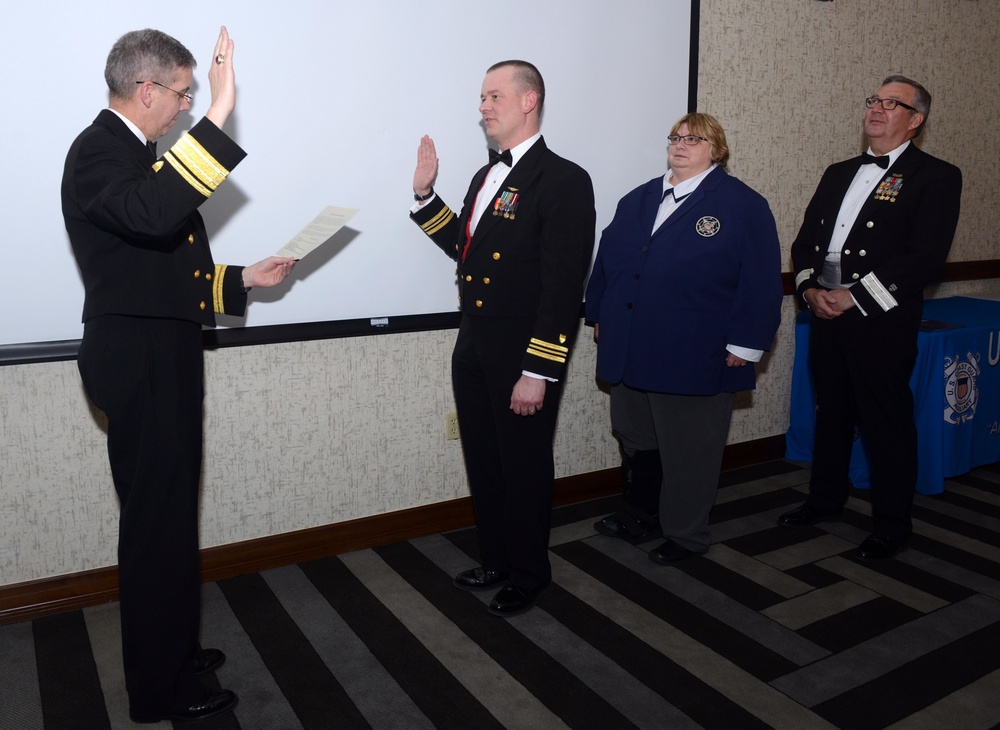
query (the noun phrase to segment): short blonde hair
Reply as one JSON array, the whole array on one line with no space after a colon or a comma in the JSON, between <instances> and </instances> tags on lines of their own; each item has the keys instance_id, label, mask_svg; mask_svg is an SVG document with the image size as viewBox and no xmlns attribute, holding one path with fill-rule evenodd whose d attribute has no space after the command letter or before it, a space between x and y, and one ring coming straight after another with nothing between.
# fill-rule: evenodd
<instances>
[{"instance_id":1,"label":"short blonde hair","mask_svg":"<svg viewBox=\"0 0 1000 730\"><path fill-rule=\"evenodd\" d=\"M677 130L683 125L687 125L689 133L706 138L712 146L712 161L724 168L727 166L730 153L724 130L716 118L708 114L702 113L689 113L678 120L669 131L671 136L677 134Z\"/></svg>"}]
</instances>

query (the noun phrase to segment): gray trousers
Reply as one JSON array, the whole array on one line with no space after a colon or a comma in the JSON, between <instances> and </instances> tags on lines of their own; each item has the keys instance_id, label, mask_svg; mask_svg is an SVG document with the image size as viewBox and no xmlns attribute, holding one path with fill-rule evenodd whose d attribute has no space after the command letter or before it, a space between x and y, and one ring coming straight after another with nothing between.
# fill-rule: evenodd
<instances>
[{"instance_id":1,"label":"gray trousers","mask_svg":"<svg viewBox=\"0 0 1000 730\"><path fill-rule=\"evenodd\" d=\"M732 413L734 393L723 393L707 396L676 395L642 391L620 384L611 387L611 412L612 426L626 454L655 449L659 450L663 472L659 508L660 525L665 537L690 550L703 553L710 545L709 515L715 500Z\"/></svg>"}]
</instances>

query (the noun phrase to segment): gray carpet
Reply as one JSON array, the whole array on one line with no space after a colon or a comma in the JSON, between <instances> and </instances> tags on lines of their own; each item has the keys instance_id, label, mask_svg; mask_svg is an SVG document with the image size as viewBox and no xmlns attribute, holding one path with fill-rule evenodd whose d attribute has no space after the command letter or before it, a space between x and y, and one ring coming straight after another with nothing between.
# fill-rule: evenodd
<instances>
[{"instance_id":1,"label":"gray carpet","mask_svg":"<svg viewBox=\"0 0 1000 730\"><path fill-rule=\"evenodd\" d=\"M528 614L504 620L484 611L491 596L455 590L450 576L475 564L475 531L462 530L208 584L204 588L204 643L224 649L229 661L207 682L233 689L241 696L235 713L195 725L201 728L292 729L368 728L657 729L668 728L991 728L1000 722L1000 465L949 481L945 494L915 499L915 533L907 549L883 564L861 564L852 552L871 526L866 492L854 492L843 521L798 531L777 528L776 516L802 500L810 473L784 461L725 473L713 517L714 545L707 554L666 569L645 556L658 540L633 544L594 534L592 522L620 505L616 497L556 509L551 541L554 581ZM0 730L129 728L121 673L117 604L0 627Z\"/></svg>"}]
</instances>

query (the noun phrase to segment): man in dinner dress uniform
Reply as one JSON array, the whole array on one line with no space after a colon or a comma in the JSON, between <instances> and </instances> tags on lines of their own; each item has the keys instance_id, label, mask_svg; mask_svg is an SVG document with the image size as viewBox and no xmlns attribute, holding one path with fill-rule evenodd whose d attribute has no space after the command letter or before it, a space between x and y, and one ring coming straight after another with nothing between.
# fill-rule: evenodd
<instances>
[{"instance_id":1,"label":"man in dinner dress uniform","mask_svg":"<svg viewBox=\"0 0 1000 730\"><path fill-rule=\"evenodd\" d=\"M111 48L105 71L111 102L72 143L65 164L61 194L65 224L84 285L83 334L77 362L88 397L107 417L107 443L112 476L120 504L118 563L123 660L131 720L143 723L204 720L232 709L238 700L234 692L203 687L197 676L216 670L226 659L220 650L199 648L200 594L198 502L202 449L203 360L202 327L215 325L214 313L243 315L251 286L271 286L285 279L295 260L272 257L247 267L215 265L199 209L246 154L221 128L236 104L232 41L223 27L217 41L209 75L212 102L205 116L158 159L154 141L169 132L182 112L190 111L194 57L180 42L162 32L149 29L126 33Z\"/></svg>"},{"instance_id":2,"label":"man in dinner dress uniform","mask_svg":"<svg viewBox=\"0 0 1000 730\"><path fill-rule=\"evenodd\" d=\"M439 168L434 143L428 136L421 139L413 185L416 202L410 216L443 251L456 261L462 319L452 359L452 375L464 455L477 523L481 566L457 575L455 585L468 590L499 588L488 609L496 615L509 616L528 610L552 578L547 549L554 473L552 444L562 383L580 319L583 285L592 257L596 220L592 182L583 168L550 152L539 130L545 91L541 75L533 65L522 61L504 61L488 69L482 88L480 109L487 135L500 150L491 150L490 163L475 173L458 216L432 189Z\"/></svg>"},{"instance_id":3,"label":"man in dinner dress uniform","mask_svg":"<svg viewBox=\"0 0 1000 730\"><path fill-rule=\"evenodd\" d=\"M889 558L905 544L912 530L911 513L917 470L917 438L909 380L915 362L924 288L938 275L948 255L958 221L962 180L959 168L921 151L912 140L920 134L930 112L930 94L918 83L901 76L890 76L867 102L864 129L870 147L864 155L829 166L807 208L802 226L791 248L798 301L814 312L810 338L810 365L817 397L817 418L809 497L803 505L779 517L779 525L796 528L839 518L848 496L848 470L856 423L869 454L873 529L856 551L862 561Z\"/></svg>"}]
</instances>

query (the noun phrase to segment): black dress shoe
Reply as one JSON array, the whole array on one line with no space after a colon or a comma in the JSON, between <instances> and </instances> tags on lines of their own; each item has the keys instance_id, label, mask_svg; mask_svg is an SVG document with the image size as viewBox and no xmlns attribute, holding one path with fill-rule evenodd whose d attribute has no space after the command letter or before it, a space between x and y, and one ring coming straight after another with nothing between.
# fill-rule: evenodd
<instances>
[{"instance_id":1,"label":"black dress shoe","mask_svg":"<svg viewBox=\"0 0 1000 730\"><path fill-rule=\"evenodd\" d=\"M653 533L659 527L657 518L643 519L625 512L618 512L607 516L594 523L594 529L599 533L607 536L625 539L637 539Z\"/></svg>"},{"instance_id":2,"label":"black dress shoe","mask_svg":"<svg viewBox=\"0 0 1000 730\"><path fill-rule=\"evenodd\" d=\"M884 535L872 534L866 538L856 550L857 557L864 561L868 561L888 559L898 552L907 542L908 537L892 537Z\"/></svg>"},{"instance_id":3,"label":"black dress shoe","mask_svg":"<svg viewBox=\"0 0 1000 730\"><path fill-rule=\"evenodd\" d=\"M648 555L650 560L661 565L671 565L683 560L703 554L708 551L695 551L685 548L674 541L669 539L660 546L650 551Z\"/></svg>"},{"instance_id":4,"label":"black dress shoe","mask_svg":"<svg viewBox=\"0 0 1000 730\"><path fill-rule=\"evenodd\" d=\"M508 617L524 613L532 608L536 599L543 589L530 590L507 584L494 597L488 608L491 614L503 617Z\"/></svg>"},{"instance_id":5,"label":"black dress shoe","mask_svg":"<svg viewBox=\"0 0 1000 730\"><path fill-rule=\"evenodd\" d=\"M212 648L204 649L199 647L196 654L195 663L195 673L197 677L217 670L226 662L226 655L220 650Z\"/></svg>"},{"instance_id":6,"label":"black dress shoe","mask_svg":"<svg viewBox=\"0 0 1000 730\"><path fill-rule=\"evenodd\" d=\"M188 707L155 716L130 713L130 719L136 723L155 723L167 720L177 722L191 722L209 719L230 711L238 704L238 696L230 690L209 690L202 700Z\"/></svg>"},{"instance_id":7,"label":"black dress shoe","mask_svg":"<svg viewBox=\"0 0 1000 730\"><path fill-rule=\"evenodd\" d=\"M826 521L836 521L840 519L840 514L826 514L818 513L806 504L804 504L795 509L780 515L777 521L778 525L789 528L805 528Z\"/></svg>"},{"instance_id":8,"label":"black dress shoe","mask_svg":"<svg viewBox=\"0 0 1000 730\"><path fill-rule=\"evenodd\" d=\"M459 574L453 580L455 586L466 590L475 591L488 589L509 580L509 572L486 570L480 567L478 567Z\"/></svg>"}]
</instances>

